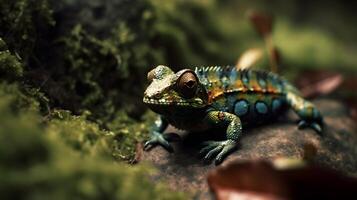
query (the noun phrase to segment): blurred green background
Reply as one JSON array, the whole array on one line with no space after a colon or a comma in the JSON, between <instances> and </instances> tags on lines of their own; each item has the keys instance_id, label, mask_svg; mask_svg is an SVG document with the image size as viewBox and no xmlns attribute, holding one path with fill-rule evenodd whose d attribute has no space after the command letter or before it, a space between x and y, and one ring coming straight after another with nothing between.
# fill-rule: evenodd
<instances>
[{"instance_id":1,"label":"blurred green background","mask_svg":"<svg viewBox=\"0 0 357 200\"><path fill-rule=\"evenodd\" d=\"M66 0L0 0L0 173L2 177L0 183L0 196L8 198L37 199L45 198L58 199L73 197L84 199L132 199L175 199L184 198L182 194L169 192L160 184L152 185L147 175L152 173L150 167L142 165L132 166L127 163L136 163L135 148L147 137L147 125L152 122L153 116L141 102L143 91L146 85L146 73L156 65L164 64L176 69L213 65L234 65L242 52L253 47L264 48L263 39L257 34L247 16L249 9L273 14L274 18L273 39L281 55L279 73L294 81L303 73L311 71L326 71L342 74L346 80L353 80L357 72L357 49L355 38L357 34L356 17L357 3L344 0L333 1L281 0L261 1L253 0ZM356 95L353 89L354 81L330 96L355 103ZM256 68L269 69L267 56L257 64Z\"/></svg>"}]
</instances>

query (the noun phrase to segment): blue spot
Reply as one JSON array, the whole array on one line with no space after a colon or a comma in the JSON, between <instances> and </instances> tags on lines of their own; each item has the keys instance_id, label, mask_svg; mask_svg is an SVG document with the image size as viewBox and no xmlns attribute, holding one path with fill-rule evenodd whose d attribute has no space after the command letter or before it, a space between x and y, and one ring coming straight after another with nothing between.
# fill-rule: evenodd
<instances>
[{"instance_id":1,"label":"blue spot","mask_svg":"<svg viewBox=\"0 0 357 200\"><path fill-rule=\"evenodd\" d=\"M242 116L248 113L249 107L249 106L248 102L244 100L242 100L238 101L235 105L234 109L234 113L239 116Z\"/></svg>"},{"instance_id":2,"label":"blue spot","mask_svg":"<svg viewBox=\"0 0 357 200\"><path fill-rule=\"evenodd\" d=\"M274 113L277 113L280 109L282 105L282 104L281 100L277 99L274 99L272 103L272 109Z\"/></svg>"},{"instance_id":3,"label":"blue spot","mask_svg":"<svg viewBox=\"0 0 357 200\"><path fill-rule=\"evenodd\" d=\"M255 105L256 111L260 114L266 114L268 113L268 109L267 105L263 102L257 102Z\"/></svg>"}]
</instances>

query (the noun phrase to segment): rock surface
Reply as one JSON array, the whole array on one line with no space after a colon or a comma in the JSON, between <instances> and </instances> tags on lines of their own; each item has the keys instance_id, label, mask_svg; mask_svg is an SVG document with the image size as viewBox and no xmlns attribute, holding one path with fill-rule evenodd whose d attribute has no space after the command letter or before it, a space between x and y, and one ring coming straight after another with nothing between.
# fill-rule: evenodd
<instances>
[{"instance_id":1,"label":"rock surface","mask_svg":"<svg viewBox=\"0 0 357 200\"><path fill-rule=\"evenodd\" d=\"M253 128L248 130L243 129L244 136L241 139L239 148L226 159L222 165L226 164L233 161L239 161L261 159L271 160L280 157L304 158L304 146L307 144L313 145L317 151L312 161L317 164L329 167L348 174L357 174L357 138L355 122L347 115L347 109L342 104L332 100L322 99L314 102L323 114L325 123L324 131L322 136L318 135L311 129L298 130L296 123L297 118L291 111L276 123ZM163 180L174 190L191 192L201 199L206 199L210 197L206 178L207 174L210 170L215 168L214 164L204 164L198 156L199 148L200 136L185 135L184 133L180 133L184 138L182 142L172 143L176 153L170 154L160 147L156 147L150 151L143 154L143 160L150 163L157 168L159 172L156 178ZM205 133L207 138L209 133Z\"/></svg>"}]
</instances>

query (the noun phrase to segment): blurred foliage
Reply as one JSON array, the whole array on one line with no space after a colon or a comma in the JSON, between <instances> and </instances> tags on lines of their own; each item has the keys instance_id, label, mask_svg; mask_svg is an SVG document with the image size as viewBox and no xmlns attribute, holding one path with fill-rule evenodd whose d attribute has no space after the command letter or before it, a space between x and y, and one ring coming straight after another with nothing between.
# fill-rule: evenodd
<instances>
[{"instance_id":1,"label":"blurred foliage","mask_svg":"<svg viewBox=\"0 0 357 200\"><path fill-rule=\"evenodd\" d=\"M34 56L34 52L41 51L39 48L46 44L46 40L45 40L48 27L55 25L55 22L52 17L52 11L47 0L0 0L0 22L1 26L0 31L0 35L6 42L8 44L11 51L15 51L23 60L27 64L31 60L35 62L37 58Z\"/></svg>"},{"instance_id":2,"label":"blurred foliage","mask_svg":"<svg viewBox=\"0 0 357 200\"><path fill-rule=\"evenodd\" d=\"M350 55L341 43L340 43L330 35L315 28L307 27L302 26L298 28L294 27L285 21L280 20L276 25L275 33L274 37L278 47L282 50L282 56L285 60L285 65L290 68L298 68L293 70L298 70L315 68L316 69L335 69L337 65L341 73L345 70L355 70L352 63L357 61L355 57Z\"/></svg>"},{"instance_id":3,"label":"blurred foliage","mask_svg":"<svg viewBox=\"0 0 357 200\"><path fill-rule=\"evenodd\" d=\"M202 65L221 65L234 64L240 53L250 47L263 47L264 43L246 19L245 14L249 8L268 9L276 12L277 16L273 35L274 41L282 53L282 72L290 77L294 76L298 70L325 67L332 69L339 67L347 72L357 70L354 66L357 62L354 47L347 48L344 42L329 34L323 29L306 24L295 23L291 12L300 9L297 0L289 8L284 1L276 0L271 3L254 1L212 0L89 0L0 0L0 156L0 170L5 176L0 183L0 192L8 195L13 194L28 198L78 198L165 199L179 197L181 194L165 193L161 186L152 185L144 178L148 171L147 166L127 167L122 162L131 162L135 155L135 146L147 137L147 127L153 120L153 113L147 112L141 100L146 83L146 73L153 67L159 64L166 64L176 70L186 67L190 68ZM266 58L257 65L267 69L268 63ZM117 160L120 164L112 163ZM286 10L280 8L286 6Z\"/></svg>"}]
</instances>

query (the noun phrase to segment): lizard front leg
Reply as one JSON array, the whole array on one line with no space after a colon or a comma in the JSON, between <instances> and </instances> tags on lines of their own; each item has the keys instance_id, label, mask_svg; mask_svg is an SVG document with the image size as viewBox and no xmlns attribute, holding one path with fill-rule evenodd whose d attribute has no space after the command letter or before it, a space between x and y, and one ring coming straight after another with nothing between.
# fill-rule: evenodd
<instances>
[{"instance_id":1,"label":"lizard front leg","mask_svg":"<svg viewBox=\"0 0 357 200\"><path fill-rule=\"evenodd\" d=\"M221 163L227 155L228 156L236 147L239 139L242 132L242 128L241 121L239 117L231 113L219 111L210 111L204 119L204 123L205 122L214 127L222 127L226 128L226 136L227 140L223 141L210 141L204 142L205 147L201 149L200 154L204 155L204 161L208 162L215 157L215 164L217 165Z\"/></svg>"},{"instance_id":2,"label":"lizard front leg","mask_svg":"<svg viewBox=\"0 0 357 200\"><path fill-rule=\"evenodd\" d=\"M163 132L167 127L169 123L168 122L164 117L160 116L155 122L153 126L150 131L151 132L151 136L149 140L144 144L144 150L147 151L154 147L158 145L160 145L170 152L173 152L173 149L169 142L164 138L163 133Z\"/></svg>"}]
</instances>

